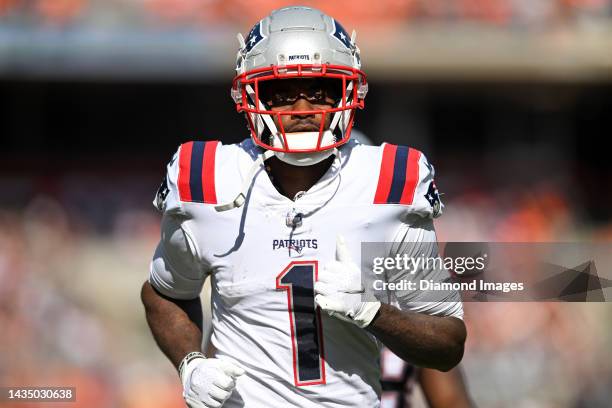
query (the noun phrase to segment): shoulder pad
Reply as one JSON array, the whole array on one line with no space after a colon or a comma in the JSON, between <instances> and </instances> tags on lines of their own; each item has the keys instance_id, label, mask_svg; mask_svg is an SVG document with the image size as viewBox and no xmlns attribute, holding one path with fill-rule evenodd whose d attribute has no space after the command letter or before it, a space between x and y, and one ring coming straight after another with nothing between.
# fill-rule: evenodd
<instances>
[{"instance_id":1,"label":"shoulder pad","mask_svg":"<svg viewBox=\"0 0 612 408\"><path fill-rule=\"evenodd\" d=\"M204 142L200 141L186 142L180 146L167 167L167 173L157 193L153 205L162 212L180 212L182 202L197 202L211 204L217 204L215 181L215 164L216 152L219 142L215 141Z\"/></svg>"},{"instance_id":2,"label":"shoulder pad","mask_svg":"<svg viewBox=\"0 0 612 408\"><path fill-rule=\"evenodd\" d=\"M442 214L443 207L434 180L435 170L423 153L416 149L408 147L389 144L384 144L377 187L373 204L401 204L407 206L410 213L415 213L424 217L435 218Z\"/></svg>"}]
</instances>

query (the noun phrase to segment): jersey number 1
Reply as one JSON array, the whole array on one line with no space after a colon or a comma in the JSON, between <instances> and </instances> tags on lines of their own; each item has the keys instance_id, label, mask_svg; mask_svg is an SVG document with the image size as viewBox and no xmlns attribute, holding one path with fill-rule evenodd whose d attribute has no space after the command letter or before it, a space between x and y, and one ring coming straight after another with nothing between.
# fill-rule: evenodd
<instances>
[{"instance_id":1,"label":"jersey number 1","mask_svg":"<svg viewBox=\"0 0 612 408\"><path fill-rule=\"evenodd\" d=\"M314 303L314 283L317 279L318 267L318 261L293 261L276 277L276 288L287 291L288 306L291 334L293 358L294 382L296 386L302 386L320 384L325 384L324 351L320 311Z\"/></svg>"}]
</instances>

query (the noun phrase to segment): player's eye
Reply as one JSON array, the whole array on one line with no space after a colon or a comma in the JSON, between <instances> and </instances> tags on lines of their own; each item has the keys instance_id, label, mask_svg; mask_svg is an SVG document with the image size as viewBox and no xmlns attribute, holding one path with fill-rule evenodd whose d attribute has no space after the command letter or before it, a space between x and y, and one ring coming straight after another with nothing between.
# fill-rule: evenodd
<instances>
[{"instance_id":1,"label":"player's eye","mask_svg":"<svg viewBox=\"0 0 612 408\"><path fill-rule=\"evenodd\" d=\"M294 95L287 92L274 92L268 99L268 103L272 106L282 106L294 104L298 97Z\"/></svg>"},{"instance_id":2,"label":"player's eye","mask_svg":"<svg viewBox=\"0 0 612 408\"><path fill-rule=\"evenodd\" d=\"M316 105L335 105L340 98L341 91L338 90L338 81L334 80L325 80L321 79L315 80L300 80L285 80L267 83L263 81L260 85L260 90L261 100L271 107L278 107L291 105L295 103L298 99L303 98L309 102Z\"/></svg>"},{"instance_id":3,"label":"player's eye","mask_svg":"<svg viewBox=\"0 0 612 408\"><path fill-rule=\"evenodd\" d=\"M327 103L327 101L326 92L322 89L313 89L308 92L309 93L304 93L303 96L311 103L319 104L323 104Z\"/></svg>"},{"instance_id":4,"label":"player's eye","mask_svg":"<svg viewBox=\"0 0 612 408\"><path fill-rule=\"evenodd\" d=\"M292 105L300 98L304 98L309 102L315 104L335 104L335 99L329 97L327 92L322 89L311 89L298 93L294 92L276 92L266 98L269 105L274 106L279 106Z\"/></svg>"}]
</instances>

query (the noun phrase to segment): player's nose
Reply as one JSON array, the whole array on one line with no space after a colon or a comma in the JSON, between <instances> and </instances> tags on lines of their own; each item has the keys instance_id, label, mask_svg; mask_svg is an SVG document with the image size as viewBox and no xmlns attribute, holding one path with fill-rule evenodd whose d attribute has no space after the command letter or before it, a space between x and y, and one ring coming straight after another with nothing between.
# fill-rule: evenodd
<instances>
[{"instance_id":1,"label":"player's nose","mask_svg":"<svg viewBox=\"0 0 612 408\"><path fill-rule=\"evenodd\" d=\"M307 99L303 97L299 97L292 105L292 111L310 111L315 110L313 106ZM304 118L314 116L314 113L294 113L291 117L300 118Z\"/></svg>"}]
</instances>

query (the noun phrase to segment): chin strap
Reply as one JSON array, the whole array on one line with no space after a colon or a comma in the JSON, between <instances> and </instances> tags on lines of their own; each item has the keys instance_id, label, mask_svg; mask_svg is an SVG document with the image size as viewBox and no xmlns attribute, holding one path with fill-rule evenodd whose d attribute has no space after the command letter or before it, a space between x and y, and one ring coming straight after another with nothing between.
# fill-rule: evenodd
<instances>
[{"instance_id":1,"label":"chin strap","mask_svg":"<svg viewBox=\"0 0 612 408\"><path fill-rule=\"evenodd\" d=\"M217 212L221 212L237 208L243 205L246 199L246 196L255 175L261 166L264 162L266 160L274 155L274 151L266 150L265 152L259 155L251 167L248 173L243 182L242 187L240 192L233 201L228 203L217 205L214 207Z\"/></svg>"}]
</instances>

